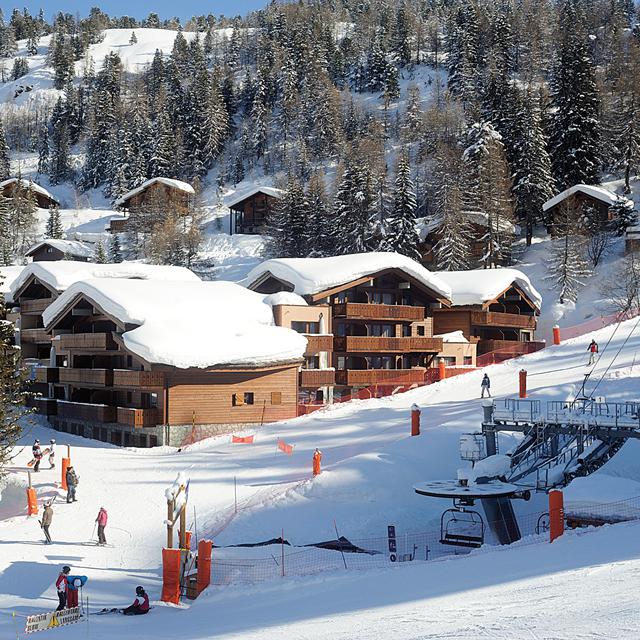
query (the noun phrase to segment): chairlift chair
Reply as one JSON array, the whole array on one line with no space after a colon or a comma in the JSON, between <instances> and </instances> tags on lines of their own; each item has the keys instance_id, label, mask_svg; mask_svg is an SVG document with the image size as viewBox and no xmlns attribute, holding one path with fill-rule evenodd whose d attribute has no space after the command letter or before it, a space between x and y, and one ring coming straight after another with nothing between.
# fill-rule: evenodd
<instances>
[{"instance_id":1,"label":"chairlift chair","mask_svg":"<svg viewBox=\"0 0 640 640\"><path fill-rule=\"evenodd\" d=\"M441 528L440 543L443 544L468 548L480 548L484 543L484 531L485 527L484 522L480 514L476 511L471 509L465 508L465 506L454 501L454 507L444 511L441 517Z\"/></svg>"}]
</instances>

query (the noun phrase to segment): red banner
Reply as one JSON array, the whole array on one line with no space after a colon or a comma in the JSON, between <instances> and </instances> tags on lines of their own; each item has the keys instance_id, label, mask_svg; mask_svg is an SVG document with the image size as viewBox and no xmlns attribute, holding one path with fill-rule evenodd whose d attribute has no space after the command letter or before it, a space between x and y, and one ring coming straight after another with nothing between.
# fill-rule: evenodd
<instances>
[{"instance_id":1,"label":"red banner","mask_svg":"<svg viewBox=\"0 0 640 640\"><path fill-rule=\"evenodd\" d=\"M284 441L279 439L278 442L278 449L284 453L288 455L292 455L293 451L294 445L289 444Z\"/></svg>"},{"instance_id":2,"label":"red banner","mask_svg":"<svg viewBox=\"0 0 640 640\"><path fill-rule=\"evenodd\" d=\"M232 436L232 443L251 444L254 442L254 435L241 437L233 435Z\"/></svg>"}]
</instances>

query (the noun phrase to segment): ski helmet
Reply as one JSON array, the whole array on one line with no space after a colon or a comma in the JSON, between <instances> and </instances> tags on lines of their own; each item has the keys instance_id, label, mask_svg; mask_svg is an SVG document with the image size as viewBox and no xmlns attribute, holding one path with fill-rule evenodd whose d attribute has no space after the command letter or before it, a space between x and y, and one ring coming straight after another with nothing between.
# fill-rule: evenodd
<instances>
[{"instance_id":1,"label":"ski helmet","mask_svg":"<svg viewBox=\"0 0 640 640\"><path fill-rule=\"evenodd\" d=\"M51 444L55 444L56 440L55 442L55 439L52 438L50 441Z\"/></svg>"},{"instance_id":2,"label":"ski helmet","mask_svg":"<svg viewBox=\"0 0 640 640\"><path fill-rule=\"evenodd\" d=\"M41 442L37 439L35 439L34 444L38 444Z\"/></svg>"},{"instance_id":3,"label":"ski helmet","mask_svg":"<svg viewBox=\"0 0 640 640\"><path fill-rule=\"evenodd\" d=\"M145 592L144 593L144 588L141 586L137 586L136 589L136 595L139 596L143 596Z\"/></svg>"},{"instance_id":4,"label":"ski helmet","mask_svg":"<svg viewBox=\"0 0 640 640\"><path fill-rule=\"evenodd\" d=\"M69 566L65 565L64 567L63 565L62 572L65 574L69 574L71 570L71 569Z\"/></svg>"}]
</instances>

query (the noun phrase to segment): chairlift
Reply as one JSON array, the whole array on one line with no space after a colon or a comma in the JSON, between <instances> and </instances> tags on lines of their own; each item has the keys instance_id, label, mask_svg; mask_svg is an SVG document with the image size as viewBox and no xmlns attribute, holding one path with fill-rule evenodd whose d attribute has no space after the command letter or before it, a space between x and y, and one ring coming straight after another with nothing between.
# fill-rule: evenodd
<instances>
[{"instance_id":1,"label":"chairlift","mask_svg":"<svg viewBox=\"0 0 640 640\"><path fill-rule=\"evenodd\" d=\"M454 501L454 508L449 509L444 512L441 517L441 528L440 543L443 544L468 548L480 548L484 543L484 531L485 527L484 522L481 516L477 511L465 508L465 506Z\"/></svg>"}]
</instances>

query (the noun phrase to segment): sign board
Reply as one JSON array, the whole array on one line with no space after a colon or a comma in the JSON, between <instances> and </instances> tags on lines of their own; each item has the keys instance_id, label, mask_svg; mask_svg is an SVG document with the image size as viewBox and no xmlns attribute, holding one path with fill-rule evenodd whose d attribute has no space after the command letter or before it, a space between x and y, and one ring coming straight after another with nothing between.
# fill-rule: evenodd
<instances>
[{"instance_id":1,"label":"sign board","mask_svg":"<svg viewBox=\"0 0 640 640\"><path fill-rule=\"evenodd\" d=\"M392 563L397 561L397 548L395 526L393 525L388 525L388 541L389 559Z\"/></svg>"},{"instance_id":2,"label":"sign board","mask_svg":"<svg viewBox=\"0 0 640 640\"><path fill-rule=\"evenodd\" d=\"M80 607L73 607L73 608L33 615L27 617L25 633L32 633L38 631L43 631L74 623L79 621L81 616Z\"/></svg>"}]
</instances>

